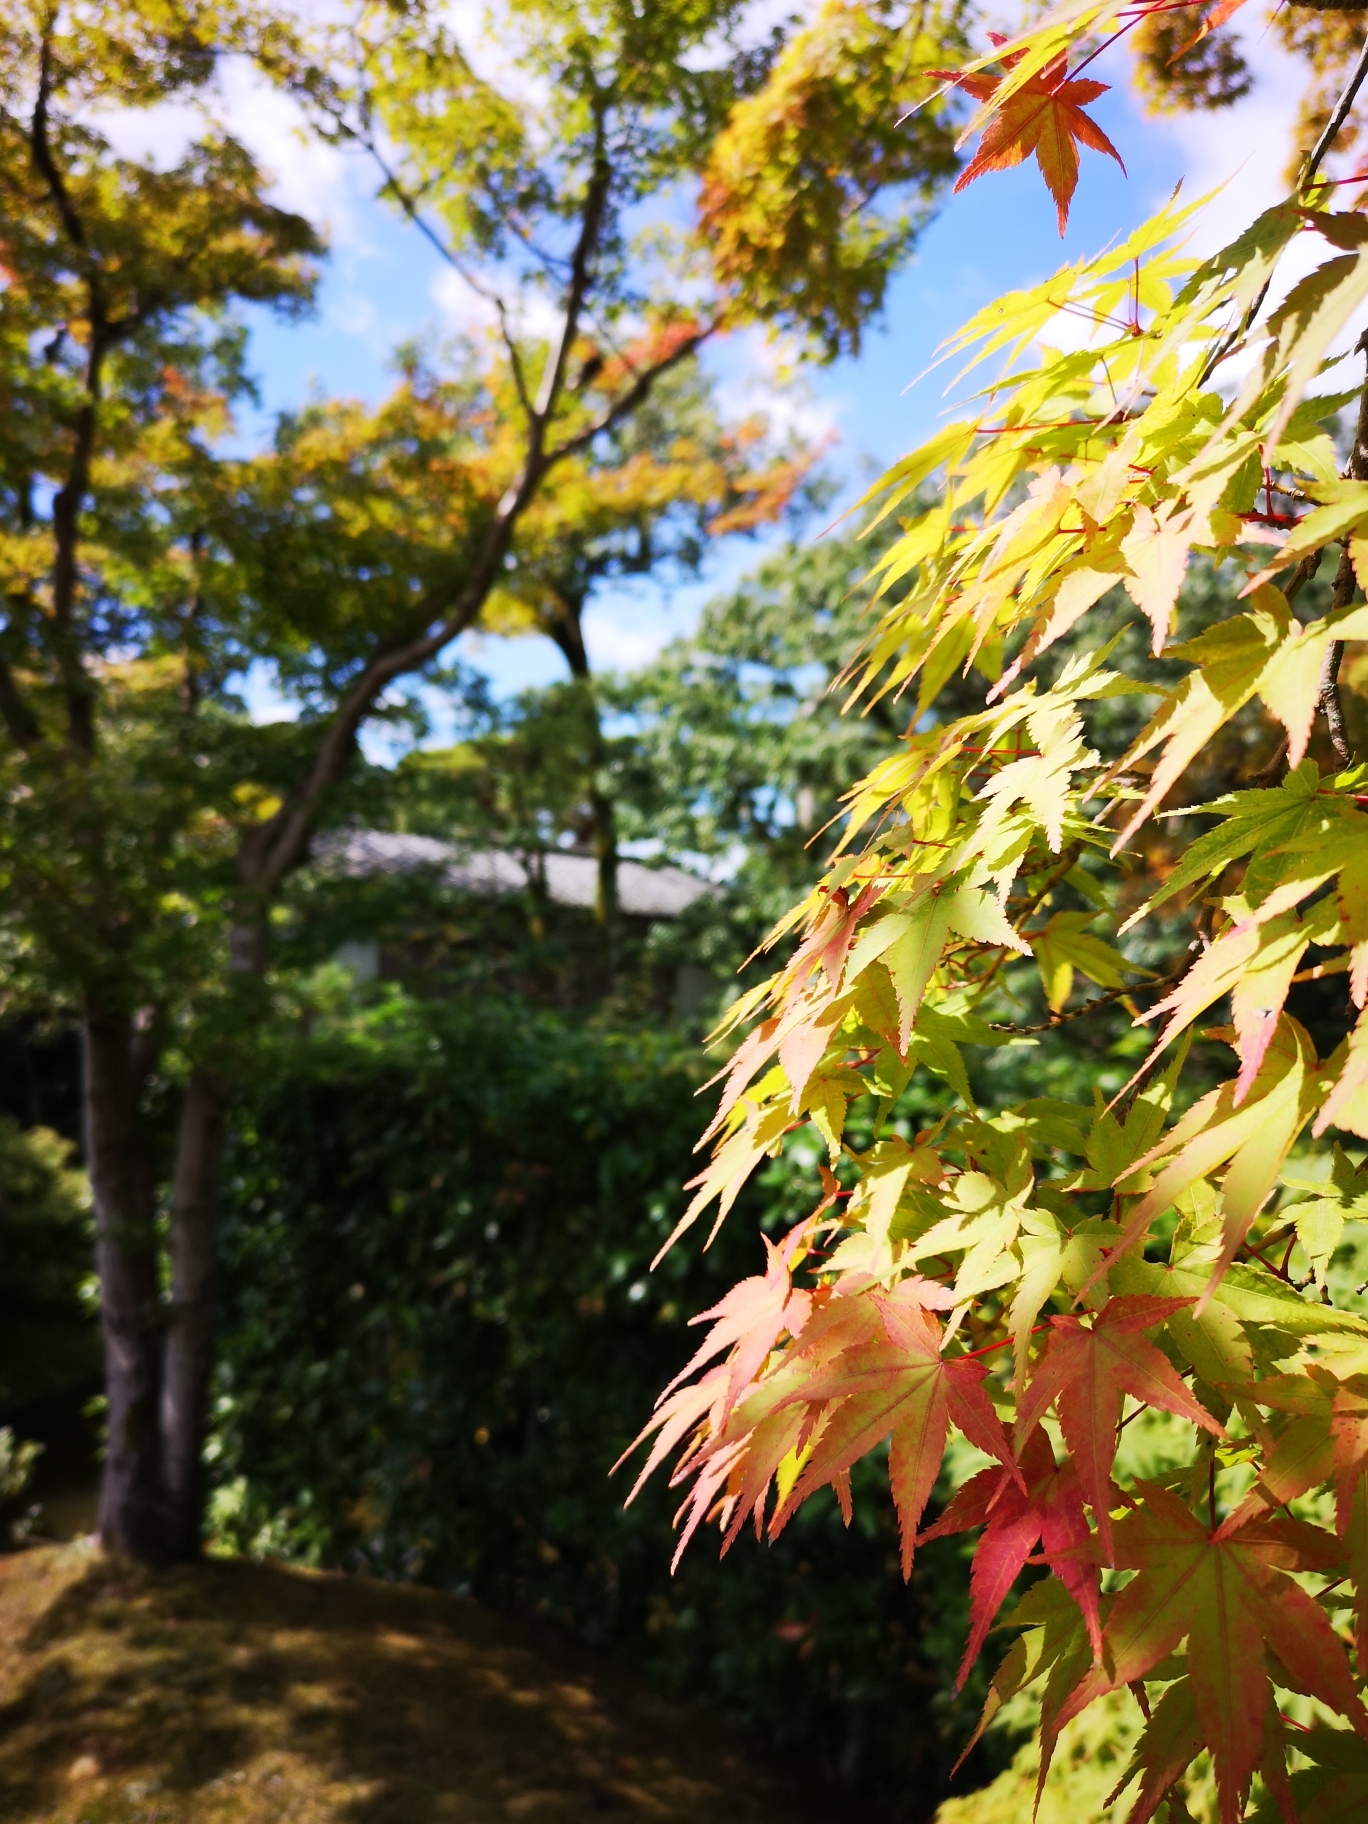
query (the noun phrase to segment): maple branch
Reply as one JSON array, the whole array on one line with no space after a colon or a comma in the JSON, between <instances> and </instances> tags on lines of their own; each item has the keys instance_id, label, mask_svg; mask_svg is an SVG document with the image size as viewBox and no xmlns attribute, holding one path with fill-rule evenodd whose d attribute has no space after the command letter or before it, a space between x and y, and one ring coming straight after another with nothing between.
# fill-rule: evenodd
<instances>
[{"instance_id":1,"label":"maple branch","mask_svg":"<svg viewBox=\"0 0 1368 1824\"><path fill-rule=\"evenodd\" d=\"M1075 1008L1051 1014L1047 1020L1038 1024L1026 1026L1009 1023L988 1022L992 1030L1018 1036L1029 1036L1051 1030L1132 994L1154 991L1175 985L1187 971L1184 963L1167 976L1148 982L1121 986L1107 991Z\"/></svg>"},{"instance_id":2,"label":"maple branch","mask_svg":"<svg viewBox=\"0 0 1368 1824\"><path fill-rule=\"evenodd\" d=\"M1310 189L1320 164L1329 151L1347 119L1359 90L1368 74L1368 37L1365 42L1338 102L1321 136L1306 162L1299 180L1299 189Z\"/></svg>"},{"instance_id":3,"label":"maple branch","mask_svg":"<svg viewBox=\"0 0 1368 1824\"><path fill-rule=\"evenodd\" d=\"M1325 718L1332 746L1342 769L1352 767L1354 756L1349 741L1339 693L1339 672L1344 652L1344 641L1332 641L1327 649L1322 669L1317 698L1318 707ZM1352 566L1346 551L1341 561L1341 569L1348 569L1352 585Z\"/></svg>"},{"instance_id":4,"label":"maple branch","mask_svg":"<svg viewBox=\"0 0 1368 1824\"><path fill-rule=\"evenodd\" d=\"M1049 895L1055 886L1069 874L1081 856L1082 843L1074 843L1064 850L1059 862L1040 888L1028 897L1024 908L1019 912L1014 928L1020 932L1023 925Z\"/></svg>"},{"instance_id":5,"label":"maple branch","mask_svg":"<svg viewBox=\"0 0 1368 1824\"><path fill-rule=\"evenodd\" d=\"M1305 584L1316 574L1324 554L1323 548L1307 554L1294 569L1292 576L1283 590L1284 598L1291 602Z\"/></svg>"}]
</instances>

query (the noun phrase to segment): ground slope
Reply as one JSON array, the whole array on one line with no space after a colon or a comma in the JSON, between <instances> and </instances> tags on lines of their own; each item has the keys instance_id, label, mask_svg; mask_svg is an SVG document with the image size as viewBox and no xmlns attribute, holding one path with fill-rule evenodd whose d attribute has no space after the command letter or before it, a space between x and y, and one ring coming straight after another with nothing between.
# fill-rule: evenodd
<instances>
[{"instance_id":1,"label":"ground slope","mask_svg":"<svg viewBox=\"0 0 1368 1824\"><path fill-rule=\"evenodd\" d=\"M0 1822L11 1824L429 1824L500 1824L516 1818L558 1823L617 1815L687 1824L778 1824L839 1815L821 1795L797 1796L702 1717L655 1700L627 1676L460 1600L437 1593L237 1561L153 1574L115 1563L81 1544L39 1549L0 1559Z\"/></svg>"}]
</instances>

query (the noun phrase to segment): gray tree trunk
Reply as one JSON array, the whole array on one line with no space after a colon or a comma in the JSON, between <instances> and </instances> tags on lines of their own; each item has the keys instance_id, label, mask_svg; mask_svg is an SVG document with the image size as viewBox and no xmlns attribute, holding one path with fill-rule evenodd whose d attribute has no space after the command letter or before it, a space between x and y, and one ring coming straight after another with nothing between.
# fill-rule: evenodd
<instances>
[{"instance_id":1,"label":"gray tree trunk","mask_svg":"<svg viewBox=\"0 0 1368 1824\"><path fill-rule=\"evenodd\" d=\"M179 1125L170 1224L170 1308L167 1318L161 1400L162 1471L166 1500L169 1553L178 1562L198 1557L202 1534L204 1491L202 1467L215 1341L215 1273L221 1173L225 1138L226 1086L214 1072L197 1068L187 1085Z\"/></svg>"},{"instance_id":2,"label":"gray tree trunk","mask_svg":"<svg viewBox=\"0 0 1368 1824\"><path fill-rule=\"evenodd\" d=\"M200 1068L191 1077L183 1100L175 1158L170 1228L169 1302L164 1298L156 1206L157 1162L152 1137L138 1111L155 1052L130 1016L89 1010L83 1029L85 1131L96 1216L96 1261L100 1284L109 1434L101 1488L99 1531L105 1549L151 1564L193 1560L200 1551L203 1514L202 1460L214 1347L214 1272L227 1087L214 1073Z\"/></svg>"},{"instance_id":3,"label":"gray tree trunk","mask_svg":"<svg viewBox=\"0 0 1368 1824\"><path fill-rule=\"evenodd\" d=\"M92 1007L87 1010L83 1029L84 1123L95 1210L96 1253L106 1368L108 1443L101 1491L99 1531L107 1550L158 1563L169 1556L160 1431L160 1416L164 1331L160 1295L155 1203L155 1171L139 1108L145 1077L133 1017Z\"/></svg>"}]
</instances>

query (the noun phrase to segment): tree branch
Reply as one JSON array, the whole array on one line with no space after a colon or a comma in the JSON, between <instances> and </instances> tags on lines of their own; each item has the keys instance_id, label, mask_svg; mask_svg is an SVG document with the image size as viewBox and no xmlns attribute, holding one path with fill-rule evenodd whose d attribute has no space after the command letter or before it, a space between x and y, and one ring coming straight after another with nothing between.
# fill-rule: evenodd
<instances>
[{"instance_id":1,"label":"tree branch","mask_svg":"<svg viewBox=\"0 0 1368 1824\"><path fill-rule=\"evenodd\" d=\"M1307 159L1298 179L1297 189L1303 192L1312 186L1318 169L1343 127L1368 72L1368 38L1366 38L1355 65L1323 133ZM1240 346L1266 300L1271 280L1265 282L1245 312L1239 324L1223 338L1205 361L1198 384L1204 384L1216 367ZM1306 4L1313 4L1315 0L1301 0Z\"/></svg>"},{"instance_id":2,"label":"tree branch","mask_svg":"<svg viewBox=\"0 0 1368 1824\"><path fill-rule=\"evenodd\" d=\"M558 400L571 347L578 332L579 322L589 287L592 262L597 251L611 186L612 172L605 148L603 110L599 107L596 117L594 161L581 215L580 231L572 259L565 303L559 334L548 356L534 408L533 445L539 454L544 444L545 431Z\"/></svg>"},{"instance_id":3,"label":"tree branch","mask_svg":"<svg viewBox=\"0 0 1368 1824\"><path fill-rule=\"evenodd\" d=\"M79 580L79 520L89 482L104 359L109 339L109 327L97 268L83 256L90 336L85 375L84 401L77 415L72 451L66 481L53 497L51 512L53 543L51 644L64 688L70 737L79 752L93 752L95 686L82 661L72 620ZM49 107L52 83L50 34L45 33L41 49L39 85L29 137L34 165L45 182L66 236L80 255L88 254L86 235L53 154L49 138Z\"/></svg>"},{"instance_id":4,"label":"tree branch","mask_svg":"<svg viewBox=\"0 0 1368 1824\"><path fill-rule=\"evenodd\" d=\"M1307 161L1299 180L1299 188L1306 189L1310 187L1322 161L1329 151L1348 117L1359 90L1368 74L1368 37L1365 42L1340 98L1321 136Z\"/></svg>"},{"instance_id":5,"label":"tree branch","mask_svg":"<svg viewBox=\"0 0 1368 1824\"><path fill-rule=\"evenodd\" d=\"M83 255L89 250L83 227L52 153L49 136L49 109L52 92L52 58L51 27L44 33L40 50L39 81L30 133L30 146L35 165L47 185L68 238Z\"/></svg>"},{"instance_id":6,"label":"tree branch","mask_svg":"<svg viewBox=\"0 0 1368 1824\"><path fill-rule=\"evenodd\" d=\"M1349 740L1339 692L1339 674L1344 652L1344 641L1334 640L1327 649L1318 690L1317 705L1325 719L1333 748L1342 769L1354 764L1354 754ZM1368 482L1368 379L1366 375L1360 399L1354 438L1345 474L1350 479ZM1347 543L1340 559L1333 585L1332 612L1340 612L1353 602L1357 579ZM1368 71L1368 45L1367 41L1359 65L1359 81ZM1356 351L1368 357L1368 335L1368 331L1359 340Z\"/></svg>"},{"instance_id":7,"label":"tree branch","mask_svg":"<svg viewBox=\"0 0 1368 1824\"><path fill-rule=\"evenodd\" d=\"M1051 1030L1058 1026L1084 1016L1102 1007L1139 992L1156 991L1174 986L1186 972L1187 963L1185 958L1183 963L1167 976L1156 980L1123 986L1109 990L1075 1008L1051 1015L1046 1021L1037 1024L1025 1026L1004 1022L990 1022L991 1030L1018 1036L1029 1036Z\"/></svg>"},{"instance_id":8,"label":"tree branch","mask_svg":"<svg viewBox=\"0 0 1368 1824\"><path fill-rule=\"evenodd\" d=\"M440 257L476 294L494 306L517 394L529 422L534 413L520 353L511 331L506 306L499 292L482 284L431 224L390 164L372 135L360 133L339 116L331 112L339 131L359 145L370 155L384 179L380 194L390 193L407 218Z\"/></svg>"},{"instance_id":9,"label":"tree branch","mask_svg":"<svg viewBox=\"0 0 1368 1824\"><path fill-rule=\"evenodd\" d=\"M1342 769L1353 766L1354 756L1349 741L1338 688L1339 672L1344 652L1344 641L1331 641L1325 656L1318 691L1318 707L1325 718L1332 746ZM1349 572L1351 595L1353 578L1352 566L1346 551L1341 561L1341 569Z\"/></svg>"},{"instance_id":10,"label":"tree branch","mask_svg":"<svg viewBox=\"0 0 1368 1824\"><path fill-rule=\"evenodd\" d=\"M528 445L520 474L501 497L481 552L463 587L447 602L429 598L417 607L416 620L427 631L374 655L344 695L325 730L306 779L273 817L247 832L239 849L238 873L247 898L239 924L242 967L258 967L263 908L287 874L303 860L325 796L345 773L360 728L387 687L397 678L419 670L475 622L499 576L519 519L552 467L580 451L642 403L659 377L695 351L719 326L709 322L641 373L618 399L586 429L549 450L544 443L564 385L567 364L591 285L592 268L611 191L612 171L605 151L601 115L594 164L584 199L559 336L548 356L537 398L530 408Z\"/></svg>"},{"instance_id":11,"label":"tree branch","mask_svg":"<svg viewBox=\"0 0 1368 1824\"><path fill-rule=\"evenodd\" d=\"M548 467L566 457L577 453L591 444L597 437L629 415L646 397L657 380L665 373L691 355L720 328L720 319L706 324L665 357L640 373L630 388L591 425L555 447L546 458Z\"/></svg>"}]
</instances>

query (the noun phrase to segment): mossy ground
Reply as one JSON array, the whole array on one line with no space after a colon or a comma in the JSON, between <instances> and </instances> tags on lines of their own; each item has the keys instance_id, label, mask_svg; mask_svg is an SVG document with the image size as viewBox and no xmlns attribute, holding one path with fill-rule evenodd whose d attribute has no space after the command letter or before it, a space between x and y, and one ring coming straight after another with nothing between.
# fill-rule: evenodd
<instances>
[{"instance_id":1,"label":"mossy ground","mask_svg":"<svg viewBox=\"0 0 1368 1824\"><path fill-rule=\"evenodd\" d=\"M77 1545L36 1549L0 1560L0 1822L12 1824L429 1824L585 1820L611 1814L696 1824L775 1824L842 1815L829 1795L795 1791L725 1736L716 1719L653 1699L631 1676L460 1600L439 1593L233 1560L150 1574Z\"/></svg>"}]
</instances>

